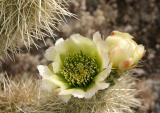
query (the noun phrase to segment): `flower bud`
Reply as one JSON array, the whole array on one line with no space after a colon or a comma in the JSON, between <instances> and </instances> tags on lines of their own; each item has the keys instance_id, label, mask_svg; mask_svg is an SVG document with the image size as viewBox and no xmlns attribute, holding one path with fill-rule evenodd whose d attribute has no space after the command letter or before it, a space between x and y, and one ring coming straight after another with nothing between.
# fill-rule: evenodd
<instances>
[{"instance_id":1,"label":"flower bud","mask_svg":"<svg viewBox=\"0 0 160 113\"><path fill-rule=\"evenodd\" d=\"M132 41L133 37L133 36L130 35L130 34L117 31L113 31L110 36L107 37L105 41L106 41L109 57L112 64L112 68L116 68L120 70L126 70L131 68L137 64L138 62L143 56L145 52L144 46L142 45L137 45L137 44L133 39Z\"/></svg>"}]
</instances>

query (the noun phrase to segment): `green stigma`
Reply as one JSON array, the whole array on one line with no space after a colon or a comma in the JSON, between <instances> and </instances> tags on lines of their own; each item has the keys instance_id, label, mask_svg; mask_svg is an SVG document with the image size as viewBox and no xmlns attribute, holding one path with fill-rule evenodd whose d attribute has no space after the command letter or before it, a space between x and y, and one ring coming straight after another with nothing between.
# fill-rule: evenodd
<instances>
[{"instance_id":1,"label":"green stigma","mask_svg":"<svg viewBox=\"0 0 160 113\"><path fill-rule=\"evenodd\" d=\"M65 79L69 84L72 87L86 87L90 84L91 84L95 76L98 74L99 70L99 66L95 58L93 58L87 55L82 52L77 53L71 54L66 57L65 58L63 63L63 67L61 71L60 72L60 73Z\"/></svg>"}]
</instances>

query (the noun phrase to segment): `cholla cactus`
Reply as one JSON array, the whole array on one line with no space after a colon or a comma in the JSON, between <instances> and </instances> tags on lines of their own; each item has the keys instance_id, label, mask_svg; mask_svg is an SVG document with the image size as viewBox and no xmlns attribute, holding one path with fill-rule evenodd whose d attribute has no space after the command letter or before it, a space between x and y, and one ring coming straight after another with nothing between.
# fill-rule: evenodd
<instances>
[{"instance_id":1,"label":"cholla cactus","mask_svg":"<svg viewBox=\"0 0 160 113\"><path fill-rule=\"evenodd\" d=\"M101 91L89 99L83 99L72 97L67 103L61 100L55 93L51 92L44 92L44 90L40 90L39 83L39 81L37 81L32 78L19 79L15 79L5 78L1 73L1 77L0 104L0 113L134 113L134 108L140 107L140 102L138 98L134 97L138 95L138 91L135 88L135 79L127 75L123 76L119 79L116 81L115 85L105 90Z\"/></svg>"},{"instance_id":2,"label":"cholla cactus","mask_svg":"<svg viewBox=\"0 0 160 113\"><path fill-rule=\"evenodd\" d=\"M99 33L95 33L92 40L82 36L78 34L72 36L68 39L65 40L61 39L57 40L56 45L50 48L46 51L46 58L53 62L47 66L39 65L38 69L42 78L39 82L29 78L27 80L19 79L17 83L17 81L2 77L1 79L0 102L0 110L4 113L19 113L23 112L32 113L134 113L134 108L141 106L139 99L135 97L138 95L138 91L136 89L135 79L130 76L126 72L122 71L121 73L112 73L116 70L111 70L110 62L108 57L107 46L104 40L101 39L101 35ZM123 74L123 76L114 77L118 74ZM107 79L112 78L113 84Z\"/></svg>"},{"instance_id":3,"label":"cholla cactus","mask_svg":"<svg viewBox=\"0 0 160 113\"><path fill-rule=\"evenodd\" d=\"M34 110L33 108L38 104L39 94L39 84L37 80L36 82L36 79L32 78L23 78L27 75L23 74L25 75L21 78L17 78L11 79L6 76L6 78L4 74L1 74L0 77L0 109L0 113L29 113Z\"/></svg>"},{"instance_id":4,"label":"cholla cactus","mask_svg":"<svg viewBox=\"0 0 160 113\"><path fill-rule=\"evenodd\" d=\"M3 41L3 46L0 48L1 52L0 56L1 55L8 52L7 51L15 52L18 47L24 43L25 46L29 49L31 44L33 44L37 47L39 45L36 45L35 40L43 40L44 37L49 36L53 37L54 36L53 29L56 29L56 24L63 20L65 15L71 16L71 13L67 12L67 11L65 7L66 1L64 0L0 0L0 40Z\"/></svg>"}]
</instances>

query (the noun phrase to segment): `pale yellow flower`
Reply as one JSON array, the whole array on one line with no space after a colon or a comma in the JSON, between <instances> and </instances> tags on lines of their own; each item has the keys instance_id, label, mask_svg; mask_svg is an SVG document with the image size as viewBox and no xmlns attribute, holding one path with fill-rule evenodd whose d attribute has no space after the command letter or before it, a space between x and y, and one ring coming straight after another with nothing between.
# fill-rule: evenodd
<instances>
[{"instance_id":1,"label":"pale yellow flower","mask_svg":"<svg viewBox=\"0 0 160 113\"><path fill-rule=\"evenodd\" d=\"M109 35L106 39L106 43L107 47L106 48L108 51L109 57L112 64L112 67L120 70L126 70L131 68L137 64L138 62L143 56L145 52L144 46L143 45L139 45L133 40L133 36L130 35L130 34L117 31L113 31L110 36Z\"/></svg>"},{"instance_id":2,"label":"pale yellow flower","mask_svg":"<svg viewBox=\"0 0 160 113\"><path fill-rule=\"evenodd\" d=\"M105 49L105 42L101 40L101 37L99 33L95 33L93 40L93 41L90 39L77 34L72 35L71 37L65 40L61 39L57 40L55 44L55 46L51 47L46 51L46 55L45 55L48 60L52 61L52 63L48 66L39 65L38 68L44 82L43 83L44 87L48 86L47 90L54 90L59 91L59 95L62 95L65 100L69 99L72 96L80 98L91 98L97 91L102 90L108 88L109 84L105 80L108 76L111 70L111 66L109 64L107 53Z\"/></svg>"}]
</instances>

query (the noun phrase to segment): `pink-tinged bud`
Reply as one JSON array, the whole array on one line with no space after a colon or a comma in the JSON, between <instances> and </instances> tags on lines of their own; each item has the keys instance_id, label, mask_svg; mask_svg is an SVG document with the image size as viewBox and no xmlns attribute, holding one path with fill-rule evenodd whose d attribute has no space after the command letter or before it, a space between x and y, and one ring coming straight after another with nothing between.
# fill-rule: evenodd
<instances>
[{"instance_id":1,"label":"pink-tinged bud","mask_svg":"<svg viewBox=\"0 0 160 113\"><path fill-rule=\"evenodd\" d=\"M144 46L142 45L138 45L133 39L134 37L127 33L125 33L117 31L113 31L110 36L107 37L106 40L107 47L110 60L112 64L113 69L114 68L116 68L120 70L126 70L131 68L137 64L138 62L143 56L145 52Z\"/></svg>"}]
</instances>

